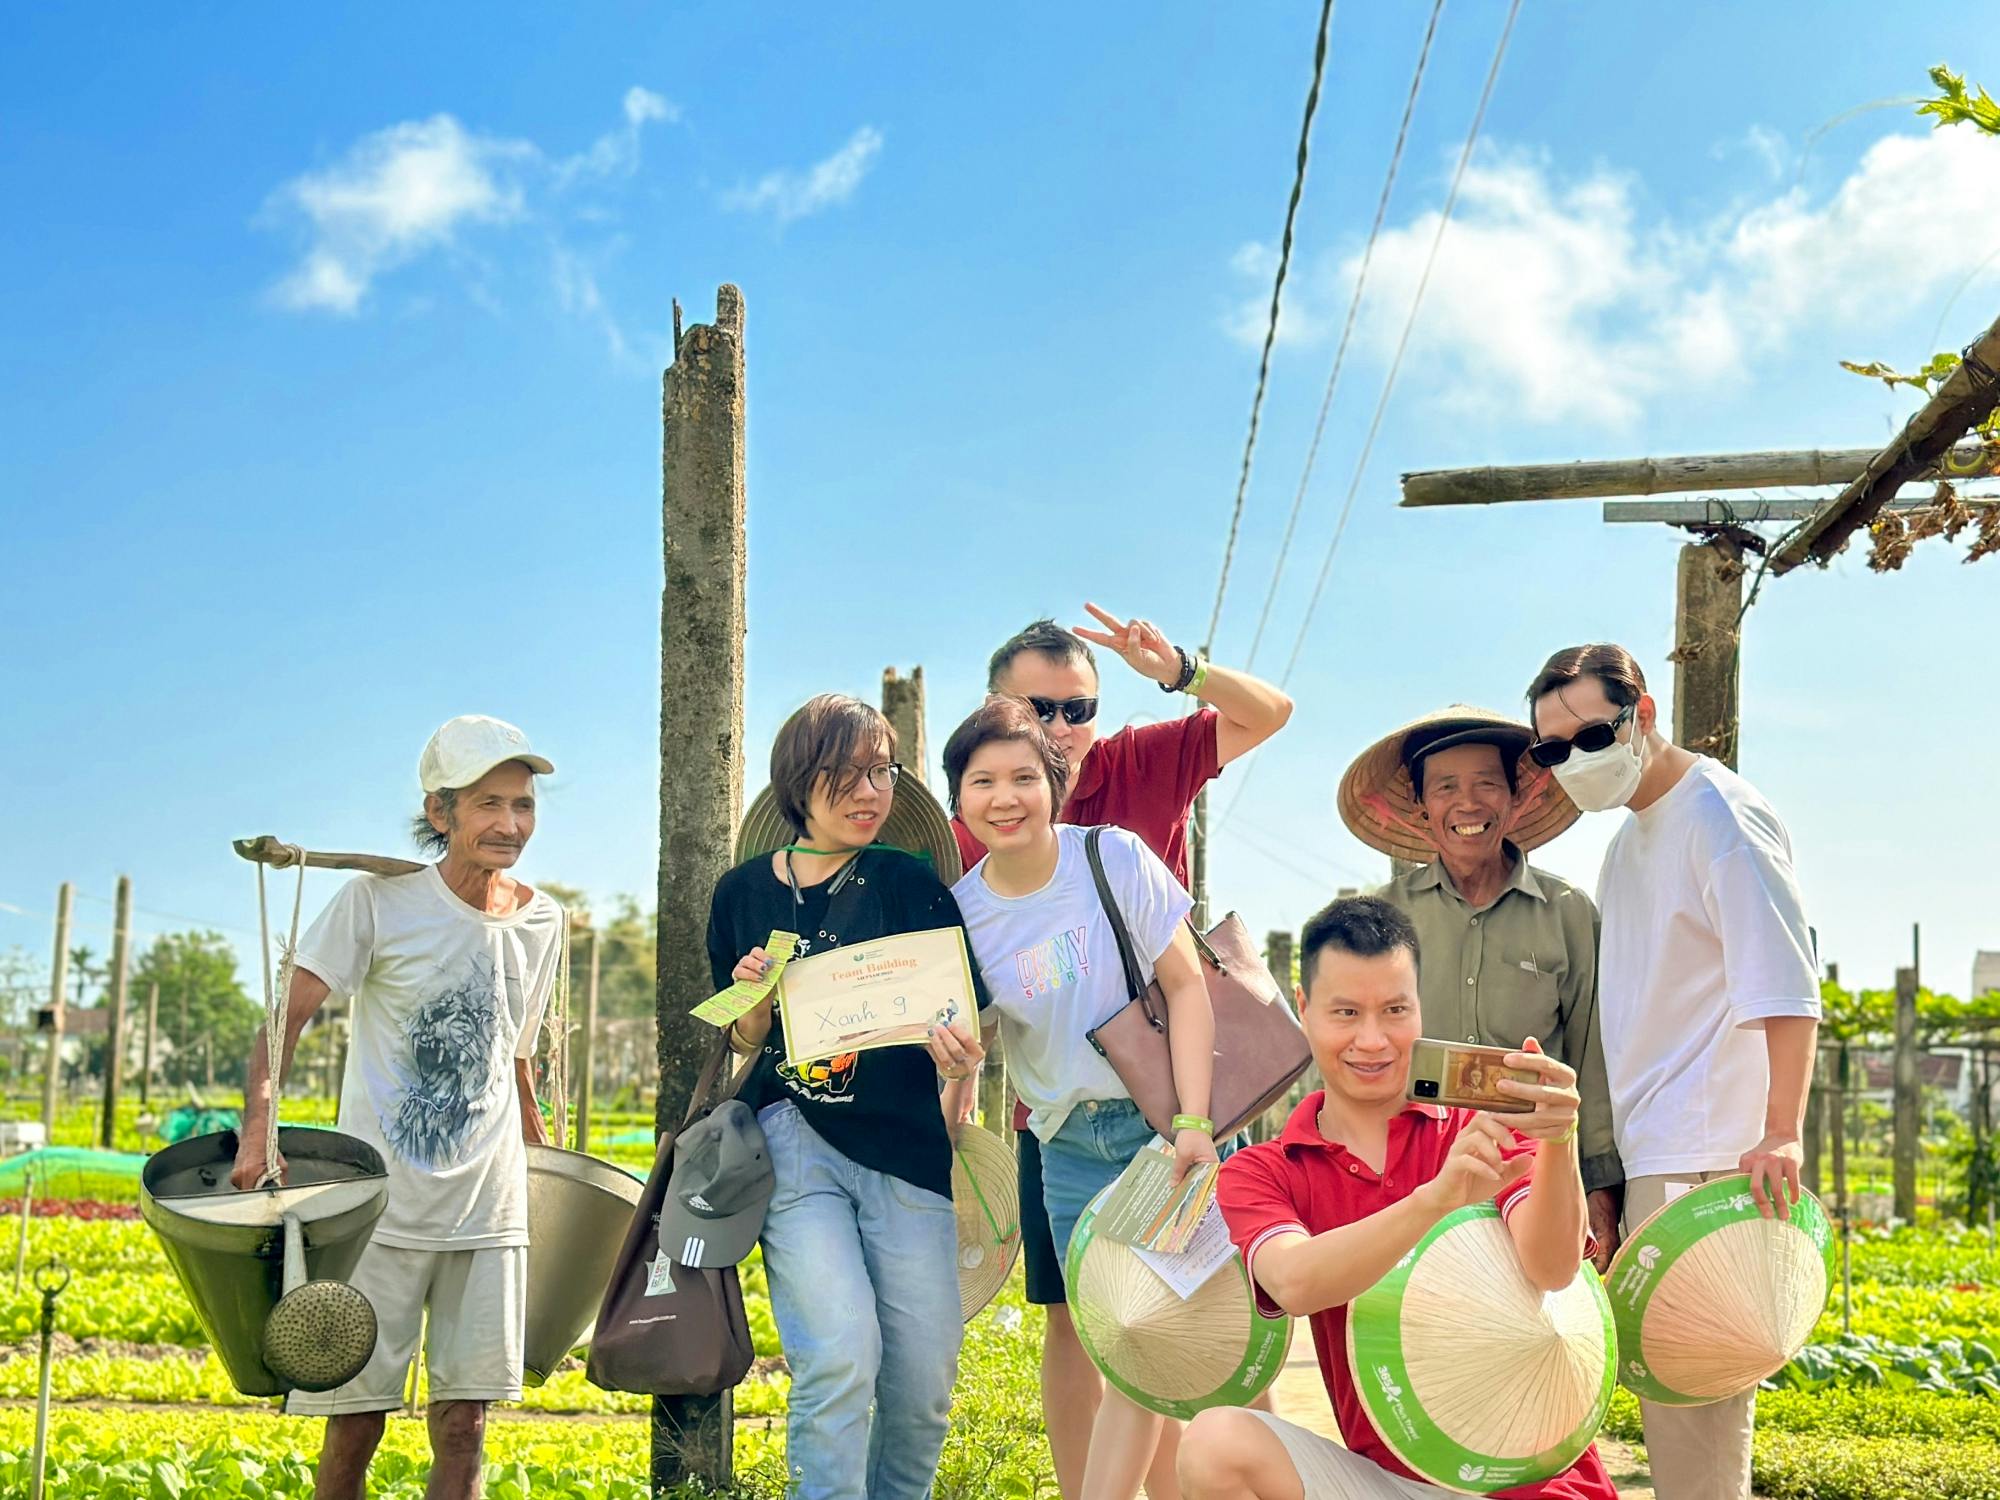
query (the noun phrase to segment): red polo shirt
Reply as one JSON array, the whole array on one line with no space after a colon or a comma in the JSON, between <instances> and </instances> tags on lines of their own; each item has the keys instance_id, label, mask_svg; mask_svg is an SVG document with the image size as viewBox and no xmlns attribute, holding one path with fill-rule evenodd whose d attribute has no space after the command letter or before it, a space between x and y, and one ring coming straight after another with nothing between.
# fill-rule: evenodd
<instances>
[{"instance_id":1,"label":"red polo shirt","mask_svg":"<svg viewBox=\"0 0 2000 1500\"><path fill-rule=\"evenodd\" d=\"M1342 1144L1324 1139L1317 1123L1325 1092L1315 1090L1295 1110L1278 1139L1236 1152L1222 1165L1217 1198L1255 1287L1255 1255L1273 1236L1287 1232L1316 1234L1354 1223L1392 1205L1438 1174L1457 1135L1473 1117L1472 1112L1412 1102L1390 1122L1384 1169L1380 1176ZM1421 1479L1397 1459L1374 1429L1357 1394L1346 1354L1346 1305L1312 1314L1310 1321L1318 1360L1346 1447L1398 1476ZM1499 1492L1507 1497L1546 1497L1550 1500L1616 1500L1616 1491L1593 1445L1569 1470L1544 1483ZM1529 1190L1531 1176L1502 1190L1494 1200L1505 1216ZM1533 1144L1520 1139L1502 1155L1512 1157L1532 1152ZM1256 1295L1266 1314L1283 1316L1258 1288Z\"/></svg>"},{"instance_id":2,"label":"red polo shirt","mask_svg":"<svg viewBox=\"0 0 2000 1500\"><path fill-rule=\"evenodd\" d=\"M1205 784L1220 773L1215 735L1218 714L1210 708L1149 725L1127 727L1096 741L1085 756L1075 785L1057 821L1082 826L1110 825L1135 833L1158 855L1185 888L1190 880L1187 826L1193 801ZM965 869L970 870L986 853L985 847L954 817L953 824Z\"/></svg>"}]
</instances>

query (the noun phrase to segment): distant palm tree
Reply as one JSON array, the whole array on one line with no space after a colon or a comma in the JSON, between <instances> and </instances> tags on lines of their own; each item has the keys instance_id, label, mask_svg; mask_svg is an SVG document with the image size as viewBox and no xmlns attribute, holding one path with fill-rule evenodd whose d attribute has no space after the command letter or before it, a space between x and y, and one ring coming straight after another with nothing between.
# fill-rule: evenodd
<instances>
[{"instance_id":1,"label":"distant palm tree","mask_svg":"<svg viewBox=\"0 0 2000 1500\"><path fill-rule=\"evenodd\" d=\"M96 963L94 951L89 945L81 945L71 950L68 961L76 980L76 1003L80 1008L83 1004L85 991L89 985L102 979L108 971L108 965Z\"/></svg>"}]
</instances>

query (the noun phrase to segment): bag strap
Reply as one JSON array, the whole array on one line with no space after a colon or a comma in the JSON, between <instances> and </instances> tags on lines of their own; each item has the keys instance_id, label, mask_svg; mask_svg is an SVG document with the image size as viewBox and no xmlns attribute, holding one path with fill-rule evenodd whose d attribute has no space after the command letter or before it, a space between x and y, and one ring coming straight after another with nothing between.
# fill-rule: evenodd
<instances>
[{"instance_id":1,"label":"bag strap","mask_svg":"<svg viewBox=\"0 0 2000 1500\"><path fill-rule=\"evenodd\" d=\"M732 1053L729 1043L729 1030L725 1028L720 1037L717 1049L705 1064L697 1082L678 1133L685 1132L700 1113ZM716 1103L724 1102L738 1092L742 1081L740 1077L731 1081L730 1085Z\"/></svg>"},{"instance_id":2,"label":"bag strap","mask_svg":"<svg viewBox=\"0 0 2000 1500\"><path fill-rule=\"evenodd\" d=\"M1129 994L1132 999L1139 1001L1149 1021L1157 1027L1160 1021L1154 1013L1142 967L1138 960L1127 924L1108 879L1101 853L1102 825L1089 828L1085 838L1085 849L1099 900L1110 924L1117 944Z\"/></svg>"}]
</instances>

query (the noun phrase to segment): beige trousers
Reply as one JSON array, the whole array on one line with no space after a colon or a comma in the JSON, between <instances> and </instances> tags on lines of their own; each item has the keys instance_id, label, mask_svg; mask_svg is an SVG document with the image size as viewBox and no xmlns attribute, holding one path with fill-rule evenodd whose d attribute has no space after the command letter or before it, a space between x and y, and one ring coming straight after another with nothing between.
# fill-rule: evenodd
<instances>
[{"instance_id":1,"label":"beige trousers","mask_svg":"<svg viewBox=\"0 0 2000 1500\"><path fill-rule=\"evenodd\" d=\"M1675 1407L1640 1399L1646 1448L1657 1500L1748 1500L1751 1495L1751 1459L1755 1388L1739 1396L1703 1406ZM1695 1184L1731 1173L1683 1173L1627 1179L1624 1203L1624 1231L1627 1235L1666 1204L1669 1184Z\"/></svg>"}]
</instances>

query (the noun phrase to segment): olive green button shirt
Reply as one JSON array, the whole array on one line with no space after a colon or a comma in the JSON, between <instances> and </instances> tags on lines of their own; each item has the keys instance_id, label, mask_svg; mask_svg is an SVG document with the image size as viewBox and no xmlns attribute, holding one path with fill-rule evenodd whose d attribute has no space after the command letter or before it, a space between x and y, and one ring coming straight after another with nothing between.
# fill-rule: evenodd
<instances>
[{"instance_id":1,"label":"olive green button shirt","mask_svg":"<svg viewBox=\"0 0 2000 1500\"><path fill-rule=\"evenodd\" d=\"M1576 1072L1581 1100L1579 1152L1585 1189L1609 1188L1624 1179L1615 1143L1597 1009L1598 913L1589 896L1554 875L1532 868L1511 843L1512 876L1493 903L1475 910L1459 894L1440 860L1404 873L1375 893L1407 914L1417 931L1420 945L1420 995L1424 1036L1515 1048L1531 1035Z\"/></svg>"}]
</instances>

